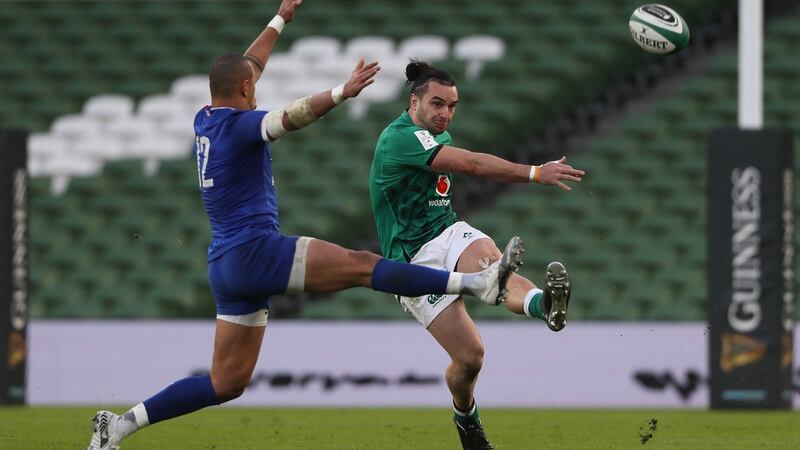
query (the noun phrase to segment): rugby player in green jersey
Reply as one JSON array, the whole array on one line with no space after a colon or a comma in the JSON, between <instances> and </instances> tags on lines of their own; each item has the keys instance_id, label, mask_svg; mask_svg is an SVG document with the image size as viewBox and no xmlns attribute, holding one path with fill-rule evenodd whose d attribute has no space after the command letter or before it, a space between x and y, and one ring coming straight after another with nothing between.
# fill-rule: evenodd
<instances>
[{"instance_id":1,"label":"rugby player in green jersey","mask_svg":"<svg viewBox=\"0 0 800 450\"><path fill-rule=\"evenodd\" d=\"M458 101L456 83L448 73L420 61L412 61L406 68L406 76L411 87L408 109L384 129L378 140L370 173L370 196L382 252L386 258L442 269L477 272L499 258L501 253L491 238L463 221L458 221L452 207L451 173L482 177L502 182L523 182L557 186L567 191L572 190L564 181L579 182L585 172L565 164L565 158L538 166L513 163L495 156L454 147L448 130ZM484 349L477 327L468 314L460 297L456 295L428 295L420 297L398 297L400 302L433 336L452 358L446 373L446 380L453 397L455 423L464 448L492 448L483 430L473 396L474 388L483 361ZM565 325L571 285L566 269L559 261L548 264L543 290L519 274L511 274L502 303L512 312L544 320L552 331L560 331Z\"/></svg>"}]
</instances>

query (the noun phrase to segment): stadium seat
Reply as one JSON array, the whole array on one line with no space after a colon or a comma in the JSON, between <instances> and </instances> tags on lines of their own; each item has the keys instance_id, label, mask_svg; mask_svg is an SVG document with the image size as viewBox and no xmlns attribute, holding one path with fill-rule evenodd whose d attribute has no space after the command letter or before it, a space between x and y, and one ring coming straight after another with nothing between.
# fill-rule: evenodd
<instances>
[{"instance_id":1,"label":"stadium seat","mask_svg":"<svg viewBox=\"0 0 800 450\"><path fill-rule=\"evenodd\" d=\"M101 122L94 118L82 115L69 115L58 118L51 126L51 131L54 136L75 141L75 140L89 136L100 134L103 126Z\"/></svg>"},{"instance_id":2,"label":"stadium seat","mask_svg":"<svg viewBox=\"0 0 800 450\"><path fill-rule=\"evenodd\" d=\"M307 63L313 63L320 60L331 59L337 58L340 54L342 44L338 39L325 36L310 36L296 40L291 47L291 56Z\"/></svg>"},{"instance_id":3,"label":"stadium seat","mask_svg":"<svg viewBox=\"0 0 800 450\"><path fill-rule=\"evenodd\" d=\"M466 76L468 80L475 80L479 77L484 64L502 59L505 53L505 43L500 39L495 36L470 36L459 39L453 46L453 53L456 58L468 61Z\"/></svg>"},{"instance_id":4,"label":"stadium seat","mask_svg":"<svg viewBox=\"0 0 800 450\"><path fill-rule=\"evenodd\" d=\"M129 142L144 136L152 135L156 127L156 122L137 116L138 117L114 120L107 124L106 130L108 135L126 142Z\"/></svg>"},{"instance_id":5,"label":"stadium seat","mask_svg":"<svg viewBox=\"0 0 800 450\"><path fill-rule=\"evenodd\" d=\"M78 155L101 162L112 159L122 159L125 155L125 147L123 141L115 138L111 138L100 135L88 136L77 141L73 147L73 151Z\"/></svg>"},{"instance_id":6,"label":"stadium seat","mask_svg":"<svg viewBox=\"0 0 800 450\"><path fill-rule=\"evenodd\" d=\"M449 51L449 44L446 39L439 36L415 36L406 39L398 46L398 56L407 59L417 59L432 63L445 59Z\"/></svg>"},{"instance_id":7,"label":"stadium seat","mask_svg":"<svg viewBox=\"0 0 800 450\"><path fill-rule=\"evenodd\" d=\"M344 57L355 61L359 58L363 58L367 61L377 60L383 62L384 59L393 56L395 44L392 39L382 36L360 36L347 41L344 47Z\"/></svg>"},{"instance_id":8,"label":"stadium seat","mask_svg":"<svg viewBox=\"0 0 800 450\"><path fill-rule=\"evenodd\" d=\"M191 100L183 102L178 95L174 96L162 94L156 94L143 98L139 103L137 107L137 116L149 120L160 123L174 118L191 121L194 112L188 109L186 104L195 101L196 98L202 98L202 96L196 95L193 91Z\"/></svg>"},{"instance_id":9,"label":"stadium seat","mask_svg":"<svg viewBox=\"0 0 800 450\"><path fill-rule=\"evenodd\" d=\"M90 98L83 106L83 115L102 122L106 122L111 120L127 118L133 113L133 99L124 95L119 95L107 94L105 95L100 95Z\"/></svg>"},{"instance_id":10,"label":"stadium seat","mask_svg":"<svg viewBox=\"0 0 800 450\"><path fill-rule=\"evenodd\" d=\"M170 90L171 94L179 101L183 102L190 105L209 104L210 100L209 81L208 76L204 75L189 75L180 78L174 81Z\"/></svg>"}]
</instances>

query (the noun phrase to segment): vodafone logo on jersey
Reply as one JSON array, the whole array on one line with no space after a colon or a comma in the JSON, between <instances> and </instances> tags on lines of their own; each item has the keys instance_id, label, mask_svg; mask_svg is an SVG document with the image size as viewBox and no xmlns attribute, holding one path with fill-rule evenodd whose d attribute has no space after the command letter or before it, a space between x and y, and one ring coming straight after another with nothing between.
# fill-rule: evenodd
<instances>
[{"instance_id":1,"label":"vodafone logo on jersey","mask_svg":"<svg viewBox=\"0 0 800 450\"><path fill-rule=\"evenodd\" d=\"M451 182L448 175L439 175L436 185L436 191L437 195L444 197L448 195L450 190Z\"/></svg>"}]
</instances>

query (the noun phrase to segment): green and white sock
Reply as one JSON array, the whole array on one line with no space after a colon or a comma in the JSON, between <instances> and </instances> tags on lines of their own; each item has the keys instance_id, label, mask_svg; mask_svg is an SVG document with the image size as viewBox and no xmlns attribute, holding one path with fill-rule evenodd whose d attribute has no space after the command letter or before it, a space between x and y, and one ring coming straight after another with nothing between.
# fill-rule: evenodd
<instances>
[{"instance_id":1,"label":"green and white sock","mask_svg":"<svg viewBox=\"0 0 800 450\"><path fill-rule=\"evenodd\" d=\"M477 404L473 401L471 408L467 411L460 410L457 406L453 405L454 416L454 420L460 424L466 426L472 424L481 424L479 413L477 408Z\"/></svg>"},{"instance_id":2,"label":"green and white sock","mask_svg":"<svg viewBox=\"0 0 800 450\"><path fill-rule=\"evenodd\" d=\"M542 289L534 288L527 293L524 300L523 309L524 313L530 317L545 320L544 313L542 305L543 293Z\"/></svg>"}]
</instances>

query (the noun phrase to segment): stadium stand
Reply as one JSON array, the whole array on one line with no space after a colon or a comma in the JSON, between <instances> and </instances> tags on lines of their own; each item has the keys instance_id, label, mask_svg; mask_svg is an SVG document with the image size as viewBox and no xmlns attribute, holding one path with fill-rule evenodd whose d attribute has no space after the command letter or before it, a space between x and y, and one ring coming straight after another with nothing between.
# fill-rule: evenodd
<instances>
[{"instance_id":1,"label":"stadium stand","mask_svg":"<svg viewBox=\"0 0 800 450\"><path fill-rule=\"evenodd\" d=\"M35 132L31 138L31 285L34 317L209 317L214 309L205 278L208 225L197 192L197 174L191 155L191 117L208 98L206 71L216 54L241 51L274 10L263 2L94 2L8 2L0 9L1 43L0 88L6 95L0 109L0 122L7 126L23 126ZM520 1L433 3L417 0L398 6L390 2L309 2L281 38L258 90L261 106L274 107L294 97L325 89L345 79L353 64L347 59L362 53L382 59L384 77L361 98L307 130L284 138L275 151L275 174L280 194L283 231L318 236L350 246L374 240L366 181L376 134L403 109L402 69L409 56L435 61L457 77L463 106L452 129L456 144L514 157L511 150L532 137L559 113L597 97L607 86L651 59L630 42L625 23L636 2L579 0L569 4ZM501 240L517 232L529 240L527 276L549 258L564 255L583 289L572 317L598 319L700 319L704 313L703 189L705 136L710 126L730 122L736 104L711 103L707 92L733 93L736 61L726 54L678 96L655 104L647 117L634 119L572 159L592 174L577 191L554 200L540 190L513 190L492 200L494 210L470 214L469 221ZM788 103L800 90L789 88L800 70L791 58L797 19L787 19L789 25L772 24L768 40L768 98L767 117L796 127L797 115ZM355 288L333 297L304 302L301 318L406 318L390 297ZM731 3L681 0L672 2L688 21L703 21ZM478 317L509 319L499 308L474 307ZM679 135L642 150L642 141L652 135ZM625 176L617 176L617 165L624 162ZM195 24L214 22L213 32Z\"/></svg>"}]
</instances>

